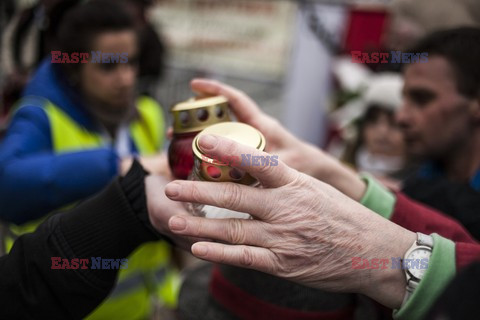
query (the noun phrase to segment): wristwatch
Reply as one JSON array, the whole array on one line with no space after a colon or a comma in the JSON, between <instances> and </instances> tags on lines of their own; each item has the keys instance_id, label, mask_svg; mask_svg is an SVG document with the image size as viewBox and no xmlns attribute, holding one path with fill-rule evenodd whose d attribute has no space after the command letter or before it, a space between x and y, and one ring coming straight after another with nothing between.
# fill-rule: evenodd
<instances>
[{"instance_id":1,"label":"wristwatch","mask_svg":"<svg viewBox=\"0 0 480 320\"><path fill-rule=\"evenodd\" d=\"M433 249L433 237L417 232L417 239L407 251L402 262L402 266L405 272L407 281L406 292L402 303L402 307L404 305L417 287L420 281L423 277L428 267L428 265Z\"/></svg>"}]
</instances>

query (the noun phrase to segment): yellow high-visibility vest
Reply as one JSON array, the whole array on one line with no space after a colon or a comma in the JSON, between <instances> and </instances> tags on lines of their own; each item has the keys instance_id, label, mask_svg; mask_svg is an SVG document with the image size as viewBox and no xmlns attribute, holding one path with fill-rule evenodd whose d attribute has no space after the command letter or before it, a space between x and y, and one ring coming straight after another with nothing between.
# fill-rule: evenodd
<instances>
[{"instance_id":1,"label":"yellow high-visibility vest","mask_svg":"<svg viewBox=\"0 0 480 320\"><path fill-rule=\"evenodd\" d=\"M172 308L176 307L177 299L180 284L178 272L171 266L171 247L166 241L157 241L144 244L138 248L128 257L128 268L119 270L117 283L109 297L86 318L90 320L111 319L147 319L156 303ZM44 109L48 117L51 130L51 137L54 153L59 154L98 148L103 146L105 140L100 134L92 132L81 126L62 110L49 101L42 98L28 97L20 101L18 109L25 105L33 105L27 101L35 100L35 104ZM157 103L151 98L143 96L137 99L138 119L132 122L129 127L130 134L140 155L152 155L159 151L163 143L164 129L164 121L162 111ZM45 218L19 226L11 225L10 230L16 235L34 231ZM10 238L7 242L7 251L11 248L14 241Z\"/></svg>"}]
</instances>

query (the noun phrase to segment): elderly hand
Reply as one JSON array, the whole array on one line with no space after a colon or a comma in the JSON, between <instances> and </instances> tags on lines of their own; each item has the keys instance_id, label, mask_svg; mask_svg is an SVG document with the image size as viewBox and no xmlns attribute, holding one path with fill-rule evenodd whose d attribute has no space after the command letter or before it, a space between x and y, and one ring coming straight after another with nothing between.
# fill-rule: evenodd
<instances>
[{"instance_id":1,"label":"elderly hand","mask_svg":"<svg viewBox=\"0 0 480 320\"><path fill-rule=\"evenodd\" d=\"M214 80L202 79L194 79L191 83L192 90L202 95L224 95L229 101L230 107L238 120L239 121L250 125L262 132L268 142L266 151L270 153L278 155L280 159L289 166L300 171L323 181L333 186L353 199L359 201L363 195L366 189L366 185L353 170L343 165L338 161L318 148L297 138L287 130L275 119L262 112L256 103L243 92L232 87Z\"/></svg>"},{"instance_id":2,"label":"elderly hand","mask_svg":"<svg viewBox=\"0 0 480 320\"><path fill-rule=\"evenodd\" d=\"M239 168L248 172L259 180L264 188L257 188L231 183L175 181L167 185L165 192L170 199L211 205L251 214L256 220L223 219L209 219L184 215L171 218L169 222L170 230L179 235L208 238L222 242L200 242L192 245L192 253L201 259L255 269L311 286L331 291L363 293L389 307L399 307L405 292L406 281L402 270L392 269L357 270L352 268L352 257L360 257L364 259L402 257L415 239L415 234L377 215L326 184L290 168L279 160L278 166L244 167L239 164ZM223 138L205 135L200 141L200 147L208 154L219 157L246 154L263 156L267 154Z\"/></svg>"}]
</instances>

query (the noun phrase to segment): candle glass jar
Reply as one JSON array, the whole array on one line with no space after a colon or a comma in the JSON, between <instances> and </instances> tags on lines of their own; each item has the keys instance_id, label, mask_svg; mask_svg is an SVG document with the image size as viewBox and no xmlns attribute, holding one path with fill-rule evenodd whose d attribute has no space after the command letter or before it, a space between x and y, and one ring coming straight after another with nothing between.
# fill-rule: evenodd
<instances>
[{"instance_id":1,"label":"candle glass jar","mask_svg":"<svg viewBox=\"0 0 480 320\"><path fill-rule=\"evenodd\" d=\"M260 187L259 181L241 169L242 165L251 165L243 162L241 155L228 157L224 159L218 159L210 155L206 154L199 148L198 141L202 135L209 134L228 138L240 143L257 149L263 151L265 147L265 138L258 130L246 124L235 122L227 122L214 125L207 128L200 132L195 138L192 143L192 148L194 156L194 167L189 179L195 181L226 182L237 183L256 187ZM249 214L218 207L207 205L192 203L186 206L192 214L209 218L237 218L248 219L252 217ZM231 165L236 163L235 168Z\"/></svg>"},{"instance_id":2,"label":"candle glass jar","mask_svg":"<svg viewBox=\"0 0 480 320\"><path fill-rule=\"evenodd\" d=\"M186 180L191 172L194 163L191 145L194 138L200 131L209 126L218 123L230 121L230 117L228 107L228 100L222 96L213 96L215 97L193 98L177 104L170 110L173 116L173 137L168 150L168 157L171 170L175 178Z\"/></svg>"}]
</instances>

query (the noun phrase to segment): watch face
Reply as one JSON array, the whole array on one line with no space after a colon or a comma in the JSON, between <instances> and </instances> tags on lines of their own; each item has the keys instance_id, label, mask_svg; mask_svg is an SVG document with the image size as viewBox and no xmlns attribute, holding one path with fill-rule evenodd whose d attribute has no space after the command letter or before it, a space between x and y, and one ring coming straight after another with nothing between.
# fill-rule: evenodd
<instances>
[{"instance_id":1,"label":"watch face","mask_svg":"<svg viewBox=\"0 0 480 320\"><path fill-rule=\"evenodd\" d=\"M431 254L431 250L428 248L417 248L412 251L404 261L404 266L412 276L418 279L422 278L428 267L429 261Z\"/></svg>"}]
</instances>

